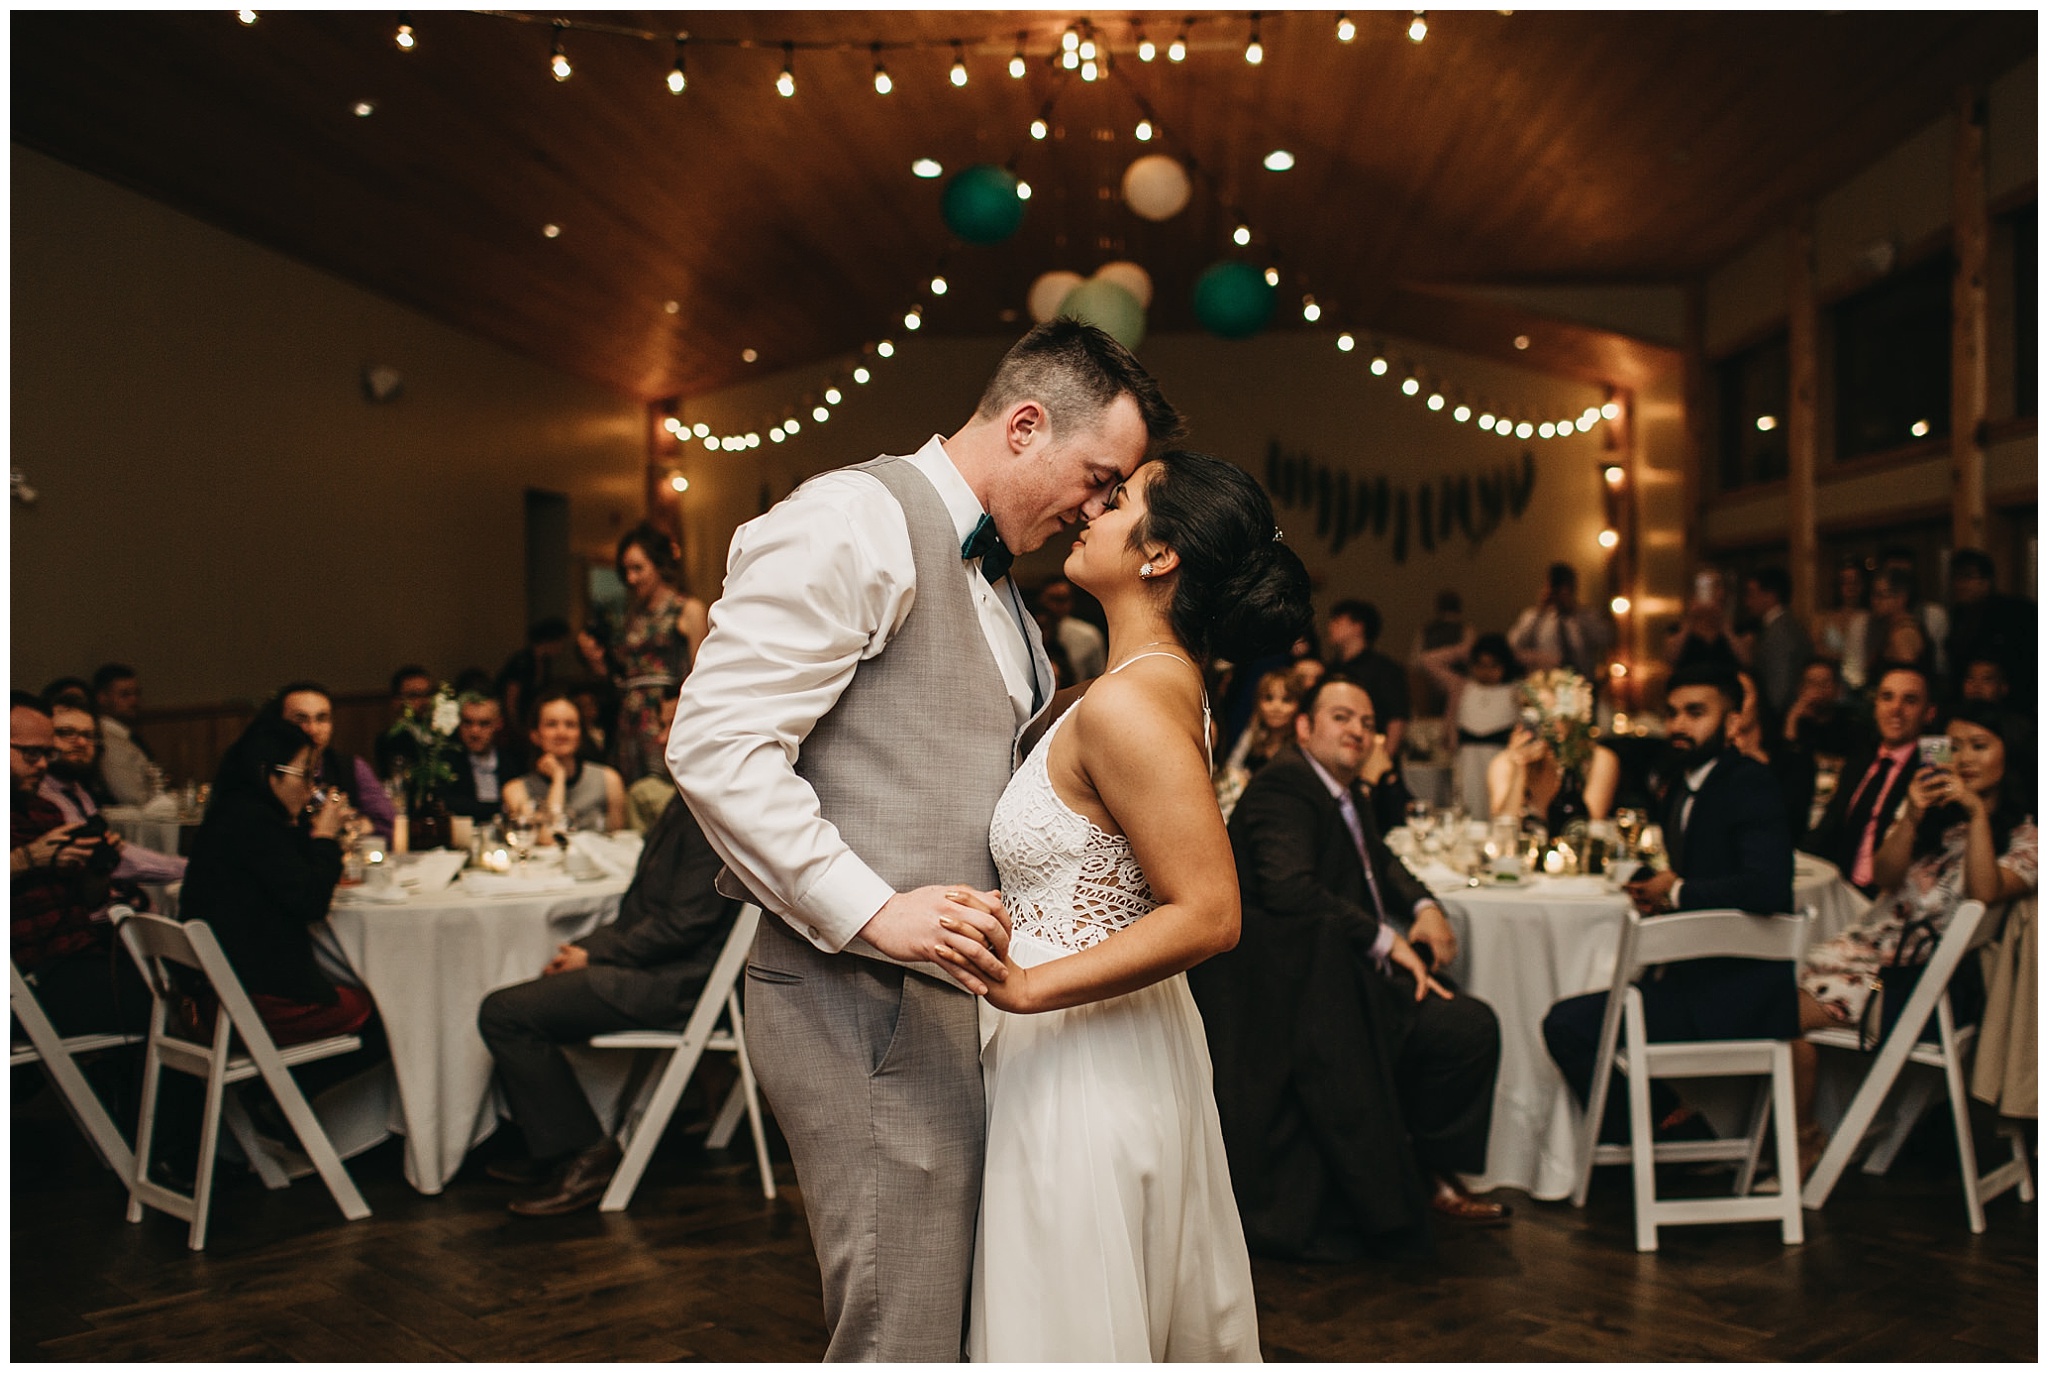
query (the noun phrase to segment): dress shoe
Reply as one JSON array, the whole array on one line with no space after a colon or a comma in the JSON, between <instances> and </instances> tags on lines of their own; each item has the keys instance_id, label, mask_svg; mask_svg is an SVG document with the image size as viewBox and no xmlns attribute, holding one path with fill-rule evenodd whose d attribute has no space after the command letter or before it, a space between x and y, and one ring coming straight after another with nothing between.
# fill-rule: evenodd
<instances>
[{"instance_id":1,"label":"dress shoe","mask_svg":"<svg viewBox=\"0 0 2048 1373\"><path fill-rule=\"evenodd\" d=\"M596 1203L601 1197L621 1162L622 1153L616 1141L608 1137L570 1160L553 1186L540 1196L515 1200L507 1207L514 1215L543 1216L566 1214Z\"/></svg>"},{"instance_id":2,"label":"dress shoe","mask_svg":"<svg viewBox=\"0 0 2048 1373\"><path fill-rule=\"evenodd\" d=\"M1505 1225L1513 1213L1512 1207L1504 1203L1483 1200L1474 1196L1453 1178L1439 1177L1429 1205L1437 1215L1460 1224L1485 1227Z\"/></svg>"},{"instance_id":3,"label":"dress shoe","mask_svg":"<svg viewBox=\"0 0 2048 1373\"><path fill-rule=\"evenodd\" d=\"M495 1180L520 1186L536 1186L550 1178L555 1170L553 1166L540 1160L525 1156L492 1161L484 1166L485 1175Z\"/></svg>"}]
</instances>

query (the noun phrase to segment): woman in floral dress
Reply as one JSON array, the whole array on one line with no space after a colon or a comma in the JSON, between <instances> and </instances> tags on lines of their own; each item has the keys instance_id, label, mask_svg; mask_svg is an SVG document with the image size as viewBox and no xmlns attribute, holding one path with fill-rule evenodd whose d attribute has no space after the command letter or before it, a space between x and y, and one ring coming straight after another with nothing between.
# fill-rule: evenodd
<instances>
[{"instance_id":1,"label":"woman in floral dress","mask_svg":"<svg viewBox=\"0 0 2048 1373\"><path fill-rule=\"evenodd\" d=\"M627 786L644 776L665 774L666 731L661 726L662 689L680 682L690 668L692 644L701 641L708 619L704 602L674 589L680 554L674 542L652 524L642 523L621 538L616 553L617 571L629 590L628 613L610 649L601 651L588 634L583 636L586 659L609 676L620 698L612 749L614 765Z\"/></svg>"},{"instance_id":2,"label":"woman in floral dress","mask_svg":"<svg viewBox=\"0 0 2048 1373\"><path fill-rule=\"evenodd\" d=\"M1881 970L1890 964L1908 923L1929 920L1938 938L1963 900L1978 900L1990 906L2032 893L2036 889L2038 848L2033 791L2035 760L2030 727L2018 716L1974 702L1959 709L1948 727L1953 766L1920 766L1910 778L1907 800L1874 853L1874 876L1882 894L1859 925L1808 950L1800 976L1801 1030L1859 1024ZM1826 1143L1811 1117L1817 1050L1805 1041L1793 1041L1802 1170L1807 1171Z\"/></svg>"}]
</instances>

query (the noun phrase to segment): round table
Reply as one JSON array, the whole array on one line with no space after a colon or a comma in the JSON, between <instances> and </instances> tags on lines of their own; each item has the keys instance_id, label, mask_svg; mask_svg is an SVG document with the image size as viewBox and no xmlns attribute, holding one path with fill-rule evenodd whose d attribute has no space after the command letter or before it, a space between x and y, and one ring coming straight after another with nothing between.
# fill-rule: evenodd
<instances>
[{"instance_id":1,"label":"round table","mask_svg":"<svg viewBox=\"0 0 2048 1373\"><path fill-rule=\"evenodd\" d=\"M196 830L201 820L196 814L187 819L177 814L158 815L146 814L142 807L111 805L102 810L110 828L127 841L159 853L176 856L185 853L184 844Z\"/></svg>"},{"instance_id":2,"label":"round table","mask_svg":"<svg viewBox=\"0 0 2048 1373\"><path fill-rule=\"evenodd\" d=\"M1576 1181L1578 1110L1542 1039L1541 1023L1550 1006L1562 998L1610 988L1627 899L1596 877L1535 877L1513 887L1466 887L1464 879L1437 865L1421 864L1416 873L1431 886L1457 935L1461 954L1448 970L1465 991L1493 1006L1501 1026L1502 1050L1485 1173L1468 1181L1475 1191L1510 1185L1546 1201L1568 1197ZM1869 905L1826 861L1800 854L1795 875L1795 901L1816 907L1811 941L1826 939L1852 924Z\"/></svg>"}]
</instances>

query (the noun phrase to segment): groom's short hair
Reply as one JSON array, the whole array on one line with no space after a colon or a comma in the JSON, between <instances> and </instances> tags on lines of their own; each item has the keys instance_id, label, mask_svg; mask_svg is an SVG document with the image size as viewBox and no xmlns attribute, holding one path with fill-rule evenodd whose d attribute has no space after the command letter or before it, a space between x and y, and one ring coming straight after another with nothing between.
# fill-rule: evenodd
<instances>
[{"instance_id":1,"label":"groom's short hair","mask_svg":"<svg viewBox=\"0 0 2048 1373\"><path fill-rule=\"evenodd\" d=\"M1069 425L1086 428L1121 395L1129 394L1137 404L1153 447L1178 439L1184 431L1183 417L1162 395L1156 382L1132 354L1105 331L1063 316L1035 328L1010 349L987 384L976 411L977 418L993 420L1020 401L1036 400L1044 406L1056 435Z\"/></svg>"}]
</instances>

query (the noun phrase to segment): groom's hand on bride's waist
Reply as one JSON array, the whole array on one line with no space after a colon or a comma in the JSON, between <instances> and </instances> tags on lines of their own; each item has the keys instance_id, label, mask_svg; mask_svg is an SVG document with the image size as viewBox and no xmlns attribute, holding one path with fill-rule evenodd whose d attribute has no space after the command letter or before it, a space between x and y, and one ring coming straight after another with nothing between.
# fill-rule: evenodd
<instances>
[{"instance_id":1,"label":"groom's hand on bride's waist","mask_svg":"<svg viewBox=\"0 0 2048 1373\"><path fill-rule=\"evenodd\" d=\"M896 961L934 963L947 971L963 988L976 995L985 995L990 981L1000 982L1008 976L1003 959L1009 943L1009 922L998 892L980 892L964 884L941 884L894 894L860 931L860 937L877 950ZM940 949L951 949L958 959L945 956Z\"/></svg>"}]
</instances>

